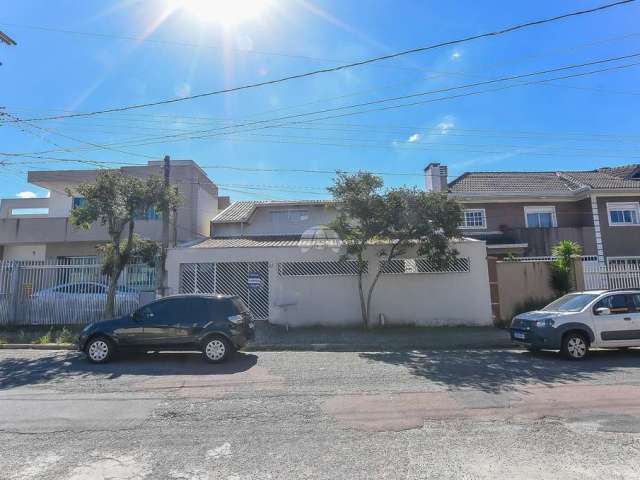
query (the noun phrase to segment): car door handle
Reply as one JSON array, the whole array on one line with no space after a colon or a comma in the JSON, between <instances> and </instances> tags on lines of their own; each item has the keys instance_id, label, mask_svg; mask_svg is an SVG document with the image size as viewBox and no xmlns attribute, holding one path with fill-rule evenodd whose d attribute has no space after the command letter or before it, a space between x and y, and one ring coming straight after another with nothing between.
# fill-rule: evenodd
<instances>
[{"instance_id":1,"label":"car door handle","mask_svg":"<svg viewBox=\"0 0 640 480\"><path fill-rule=\"evenodd\" d=\"M626 321L630 321L633 319L630 317L624 317L623 319Z\"/></svg>"}]
</instances>

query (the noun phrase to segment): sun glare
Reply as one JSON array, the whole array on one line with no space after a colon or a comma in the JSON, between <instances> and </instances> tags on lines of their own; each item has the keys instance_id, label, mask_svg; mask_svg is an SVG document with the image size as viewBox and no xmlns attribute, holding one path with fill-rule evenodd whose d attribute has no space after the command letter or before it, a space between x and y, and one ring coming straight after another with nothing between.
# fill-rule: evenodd
<instances>
[{"instance_id":1,"label":"sun glare","mask_svg":"<svg viewBox=\"0 0 640 480\"><path fill-rule=\"evenodd\" d=\"M258 18L264 12L269 0L178 0L179 8L199 19L206 22L214 22L219 24L224 27L232 27L241 23Z\"/></svg>"}]
</instances>

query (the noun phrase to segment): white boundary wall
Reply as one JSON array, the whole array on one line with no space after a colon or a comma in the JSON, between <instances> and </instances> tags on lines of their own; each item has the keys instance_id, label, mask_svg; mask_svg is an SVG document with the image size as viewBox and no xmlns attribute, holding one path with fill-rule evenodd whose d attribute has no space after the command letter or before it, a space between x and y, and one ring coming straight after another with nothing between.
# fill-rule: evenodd
<instances>
[{"instance_id":1,"label":"white boundary wall","mask_svg":"<svg viewBox=\"0 0 640 480\"><path fill-rule=\"evenodd\" d=\"M316 325L333 326L360 325L361 319L356 275L282 276L278 273L278 264L282 262L307 261L337 261L340 255L330 249L304 251L297 247L203 248L195 247L170 249L167 261L169 287L172 293L179 293L180 263L240 262L268 261L269 265L269 319L271 323L295 327ZM382 275L375 290L372 302L372 323L377 323L380 314L384 314L386 325L416 325L425 326L448 325L492 325L492 319L485 242L466 239L454 243L461 257L470 258L470 272L442 273L415 273ZM372 279L378 268L376 256L370 255L368 279Z\"/></svg>"}]
</instances>

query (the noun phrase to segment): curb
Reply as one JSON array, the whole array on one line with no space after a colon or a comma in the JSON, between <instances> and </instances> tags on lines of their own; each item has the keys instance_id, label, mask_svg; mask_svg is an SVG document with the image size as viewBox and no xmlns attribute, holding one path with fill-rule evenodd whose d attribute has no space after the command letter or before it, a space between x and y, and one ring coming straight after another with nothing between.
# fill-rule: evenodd
<instances>
[{"instance_id":1,"label":"curb","mask_svg":"<svg viewBox=\"0 0 640 480\"><path fill-rule=\"evenodd\" d=\"M243 352L311 351L320 352L380 352L421 350L436 351L459 350L483 350L506 349L523 349L522 345L506 343L504 344L478 345L479 344L466 344L443 346L429 346L412 344L400 345L368 344L309 344L305 345L295 344L275 344L251 345L242 349Z\"/></svg>"},{"instance_id":2,"label":"curb","mask_svg":"<svg viewBox=\"0 0 640 480\"><path fill-rule=\"evenodd\" d=\"M481 345L476 344L441 346L429 346L412 344L402 345L364 344L324 344L274 344L252 345L240 350L244 352L279 352L290 351L339 352L378 352L424 350L433 351L462 350L486 350L509 349L523 349L522 345L514 344L503 344ZM39 350L66 351L77 350L76 346L72 344L0 344L0 350Z\"/></svg>"},{"instance_id":3,"label":"curb","mask_svg":"<svg viewBox=\"0 0 640 480\"><path fill-rule=\"evenodd\" d=\"M20 349L27 350L25 349L40 350L74 350L78 347L72 344L14 344L9 343L5 344L0 344L0 350L7 349Z\"/></svg>"}]
</instances>

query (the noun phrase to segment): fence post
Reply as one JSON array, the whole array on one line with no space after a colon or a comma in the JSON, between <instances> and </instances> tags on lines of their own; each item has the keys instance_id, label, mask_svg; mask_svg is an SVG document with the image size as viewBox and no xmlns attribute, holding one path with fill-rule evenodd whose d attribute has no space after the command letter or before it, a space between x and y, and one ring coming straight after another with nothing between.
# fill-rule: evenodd
<instances>
[{"instance_id":1,"label":"fence post","mask_svg":"<svg viewBox=\"0 0 640 480\"><path fill-rule=\"evenodd\" d=\"M574 284L577 291L585 291L585 286L584 269L581 257L578 255L573 255L572 259L574 278Z\"/></svg>"},{"instance_id":2,"label":"fence post","mask_svg":"<svg viewBox=\"0 0 640 480\"><path fill-rule=\"evenodd\" d=\"M21 267L18 262L12 262L11 267L10 296L9 323L18 323L19 304L20 292L20 281Z\"/></svg>"}]
</instances>

